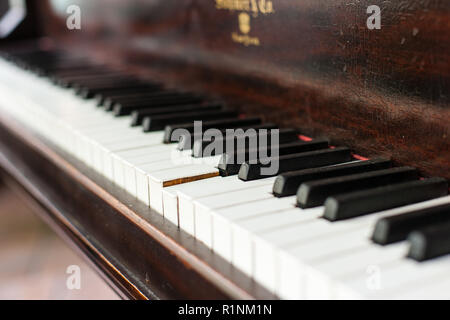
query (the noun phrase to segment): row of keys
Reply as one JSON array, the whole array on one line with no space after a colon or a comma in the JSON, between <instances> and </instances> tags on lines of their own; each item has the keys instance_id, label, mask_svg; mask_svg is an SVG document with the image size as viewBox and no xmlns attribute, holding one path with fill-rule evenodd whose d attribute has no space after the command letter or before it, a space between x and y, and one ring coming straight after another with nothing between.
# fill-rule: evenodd
<instances>
[{"instance_id":1,"label":"row of keys","mask_svg":"<svg viewBox=\"0 0 450 320\"><path fill-rule=\"evenodd\" d=\"M441 256L449 252L444 225L439 228L432 222L423 230L419 224L411 228L400 241L409 237L411 246L403 241L381 248L369 241L378 239L372 231L383 219L400 214L408 215L421 210L426 212L449 202L447 181L439 178L421 179L414 167L392 168L389 160L355 161L347 147L330 148L326 140L301 141L298 130L280 129L280 145L263 150L246 147L204 157L209 142L201 136L185 136L173 137L172 133L181 128L194 133L193 120L203 120L203 128L216 128L223 131L229 128L278 128L257 118L247 118L227 110L222 104L198 95L165 88L161 84L128 79L136 88L123 84L124 74L112 71L95 76L86 69L98 71L102 66L82 67L83 62L70 61L66 64L36 72L52 80L52 84L11 69L22 81L36 82L56 100L40 101L32 113L15 110L20 119L26 119L53 141L74 154L118 185L137 197L240 269L283 298L338 297L356 296L377 297L386 294L400 297L414 292L403 285L414 281L409 273L397 278L398 270L410 269L416 271L415 278L426 283L430 293L439 296L445 286L432 280L448 266L448 259L444 257L419 265L403 257L408 254L419 261ZM388 279L395 279L381 291L371 290L363 286L368 265L380 268ZM259 156L259 151L275 151L280 155L270 159L279 163L278 173L268 176L260 174L268 162ZM61 82L65 90L53 87L59 76L50 76L52 72L66 75L69 81ZM34 97L43 98L37 88ZM241 164L234 162L238 158L247 160ZM42 117L36 124L33 116ZM58 107L56 101L65 101ZM78 75L70 76L74 69ZM225 138L221 146L228 145ZM167 144L179 141L177 145Z\"/></svg>"}]
</instances>

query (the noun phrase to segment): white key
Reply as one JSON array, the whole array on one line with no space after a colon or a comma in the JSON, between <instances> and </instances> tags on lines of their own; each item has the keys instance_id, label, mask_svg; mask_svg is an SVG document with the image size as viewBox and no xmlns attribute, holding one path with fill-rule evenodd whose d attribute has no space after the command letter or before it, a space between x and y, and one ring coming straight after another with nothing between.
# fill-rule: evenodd
<instances>
[{"instance_id":1,"label":"white key","mask_svg":"<svg viewBox=\"0 0 450 320\"><path fill-rule=\"evenodd\" d=\"M410 285L403 288L406 290L402 290L396 293L392 297L392 299L411 300L446 300L450 299L450 279L448 276L448 268L450 263L448 255L446 256L435 260L438 263L447 263L447 268L446 272L442 273L442 272L437 273L432 277L425 279L419 283L416 282L416 280L412 279Z\"/></svg>"},{"instance_id":2,"label":"white key","mask_svg":"<svg viewBox=\"0 0 450 320\"><path fill-rule=\"evenodd\" d=\"M177 225L179 225L178 207L179 206L178 199L178 194L182 194L191 200L198 197L200 193L203 197L205 194L216 194L218 189L224 184L227 184L238 179L235 177L213 177L213 178L202 180L192 182L188 184L181 184L166 188L163 191L163 205L164 217L172 222Z\"/></svg>"},{"instance_id":3,"label":"white key","mask_svg":"<svg viewBox=\"0 0 450 320\"><path fill-rule=\"evenodd\" d=\"M162 192L163 188L178 184L186 183L192 181L206 179L218 176L220 172L215 167L204 165L188 165L186 166L182 166L175 168L154 172L148 175L148 184L150 192L149 193L150 206L159 213L163 213Z\"/></svg>"},{"instance_id":4,"label":"white key","mask_svg":"<svg viewBox=\"0 0 450 320\"><path fill-rule=\"evenodd\" d=\"M390 299L395 297L416 290L414 289L425 287L430 284L444 278L448 273L450 265L450 257L447 256L421 263L400 256L398 260L372 267L379 274L369 274L353 275L344 279L344 286L370 299Z\"/></svg>"},{"instance_id":5,"label":"white key","mask_svg":"<svg viewBox=\"0 0 450 320\"><path fill-rule=\"evenodd\" d=\"M200 183L187 190L182 190L178 191L179 213L179 219L180 227L188 233L195 236L195 225L197 221L196 214L197 208L198 206L200 211L207 211L213 207L208 207L208 198L212 197L212 201L217 200L214 197L221 197L223 201L227 202L231 205L235 200L240 201L241 197L232 199L236 193L256 187L264 186L266 192L262 192L264 197L270 197L269 193L274 182L274 178L265 179L248 182L244 182L240 180L235 176L223 178L222 179L219 184L212 184L204 185ZM202 220L209 224L210 220L206 214L206 221L201 217L205 216L200 212L199 223L203 224ZM202 203L204 199L207 203Z\"/></svg>"},{"instance_id":6,"label":"white key","mask_svg":"<svg viewBox=\"0 0 450 320\"><path fill-rule=\"evenodd\" d=\"M161 151L137 157L129 158L126 160L119 159L116 163L117 179L114 180L118 185L123 186L128 192L137 197L137 172L144 172L144 176L141 178L145 179L145 172L151 172L158 171L170 168L174 168L178 166L177 164L172 162L173 153L183 154L171 146L172 148ZM120 178L120 170L124 178L123 185L118 178ZM154 149L161 150L161 146L159 146ZM139 169L144 168L143 171Z\"/></svg>"},{"instance_id":7,"label":"white key","mask_svg":"<svg viewBox=\"0 0 450 320\"><path fill-rule=\"evenodd\" d=\"M284 211L294 209L295 201L295 197L282 198L282 199L271 197L271 198L259 201L247 203L227 208L210 211L212 223L211 224L212 249L227 260L231 262L233 261L232 256L233 247L232 234L232 228L233 224L239 221L243 221L260 216L265 216L271 213L281 213ZM247 261L241 261L241 268L246 270L250 275L251 273L250 265L251 267L252 263ZM243 244L243 247L239 247L240 250L245 248L246 244ZM206 232L201 230L200 224L197 231ZM248 268L242 267L242 265L249 266ZM235 246L239 246L238 242Z\"/></svg>"},{"instance_id":8,"label":"white key","mask_svg":"<svg viewBox=\"0 0 450 320\"><path fill-rule=\"evenodd\" d=\"M163 212L162 197L162 190L166 187L179 184L208 178L218 176L219 172L214 166L202 165L186 165L175 163L171 157L170 160L160 160L154 163L148 163L141 165L137 165L131 168L132 171L134 169L136 177L137 193L137 198L150 206L151 205L149 187L152 182L155 193L153 196L153 203L157 212L161 213ZM182 173L184 168L186 169L186 173Z\"/></svg>"},{"instance_id":9,"label":"white key","mask_svg":"<svg viewBox=\"0 0 450 320\"><path fill-rule=\"evenodd\" d=\"M378 255L380 247L368 241L378 218L433 206L448 202L450 197L446 197L404 207L394 209L340 222L328 223L328 228L323 224L327 221L322 220L314 227L308 227L302 226L297 228L298 236L293 238L287 229L280 230L276 239L270 239L276 237L276 233L272 232L271 236L262 235L266 240L259 240L258 244L261 252L265 252L264 246L271 246L275 261L280 261L280 268L279 272L281 280L279 293L282 297L298 299L314 297L322 291L313 289L330 285L330 281L321 279L317 274L321 268L329 268L322 273L329 276L337 271L341 272L340 276L349 275L353 276L356 269L361 275L366 276L367 268L381 262L358 256L362 248L369 247L362 252L370 252L374 250ZM406 249L402 246L389 246L380 252L393 252L397 259L402 258ZM305 269L309 272L297 272L297 279L282 277L295 271ZM282 242L283 230L286 237L291 237L293 246ZM350 259L355 261L348 262L348 266L344 268L345 261L338 264L337 260ZM313 274L307 281L308 274ZM315 288L314 284L315 281L319 282ZM371 254L375 258L377 254ZM321 223L324 227L319 228ZM261 254L262 258L266 253ZM326 249L328 245L330 249Z\"/></svg>"}]
</instances>

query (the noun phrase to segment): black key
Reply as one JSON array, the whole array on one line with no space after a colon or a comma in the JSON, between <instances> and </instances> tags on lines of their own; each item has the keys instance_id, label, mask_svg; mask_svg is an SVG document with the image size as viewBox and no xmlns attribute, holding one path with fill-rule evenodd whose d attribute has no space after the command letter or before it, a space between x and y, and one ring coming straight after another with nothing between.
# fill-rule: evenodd
<instances>
[{"instance_id":1,"label":"black key","mask_svg":"<svg viewBox=\"0 0 450 320\"><path fill-rule=\"evenodd\" d=\"M391 185L329 197L325 203L324 218L331 221L338 221L398 207L428 200L444 196L448 194L448 185L446 180L441 178L433 178L426 180L421 180Z\"/></svg>"},{"instance_id":2,"label":"black key","mask_svg":"<svg viewBox=\"0 0 450 320\"><path fill-rule=\"evenodd\" d=\"M376 223L372 237L372 239L376 244L385 245L405 240L410 233L415 230L445 223L450 222L450 203L424 209L412 211L407 213L382 218Z\"/></svg>"},{"instance_id":3,"label":"black key","mask_svg":"<svg viewBox=\"0 0 450 320\"><path fill-rule=\"evenodd\" d=\"M56 84L64 88L78 88L82 86L96 86L99 84L117 82L121 81L122 82L134 80L132 78L125 76L121 73L115 73L110 73L102 75L92 76L84 76L72 77L60 78L56 79L55 84Z\"/></svg>"},{"instance_id":4,"label":"black key","mask_svg":"<svg viewBox=\"0 0 450 320\"><path fill-rule=\"evenodd\" d=\"M264 132L260 131L254 131L242 134L243 133L236 132L234 136L229 137L225 137L221 139L210 141L207 139L198 140L194 142L192 156L196 158L200 158L206 156L214 156L222 154L228 151L227 148L228 145L233 145L234 149L232 151L236 154L236 149L241 145L249 144L250 138L255 138L258 146L260 139L265 138L270 145L271 143L272 130L265 130ZM279 139L278 144L283 144L291 142L298 141L298 131L294 129L280 129L278 132L278 137Z\"/></svg>"},{"instance_id":5,"label":"black key","mask_svg":"<svg viewBox=\"0 0 450 320\"><path fill-rule=\"evenodd\" d=\"M93 81L103 81L106 79L125 77L130 77L121 71L106 69L99 70L89 69L84 69L86 70L71 71L66 74L59 74L57 78L56 77L56 82L61 84L68 83L76 83L86 81L86 82Z\"/></svg>"},{"instance_id":6,"label":"black key","mask_svg":"<svg viewBox=\"0 0 450 320\"><path fill-rule=\"evenodd\" d=\"M82 98L89 99L94 98L97 102L97 106L101 106L106 98L118 92L121 92L130 94L134 94L146 92L151 92L160 91L161 87L157 85L153 85L139 82L134 85L126 84L122 87L117 88L105 88L95 89L89 90L89 88L81 88L78 93Z\"/></svg>"},{"instance_id":7,"label":"black key","mask_svg":"<svg viewBox=\"0 0 450 320\"><path fill-rule=\"evenodd\" d=\"M82 74L84 73L89 74L94 70L98 70L100 72L104 72L104 70L112 71L103 65L99 65L80 60L77 60L72 62L66 62L62 65L57 65L50 67L45 68L45 73L51 80L59 76L68 76L71 74L75 74L77 73Z\"/></svg>"},{"instance_id":8,"label":"black key","mask_svg":"<svg viewBox=\"0 0 450 320\"><path fill-rule=\"evenodd\" d=\"M108 95L108 92L112 92L118 90L126 91L127 89L132 90L137 87L142 85L141 84L129 83L125 84L120 82L119 84L109 85L102 88L95 88L83 87L76 89L75 94L84 99L96 99L97 103L97 107L101 107L104 105L98 101L104 101ZM144 85L142 87L149 91L154 90ZM106 111L112 111L111 110L104 110Z\"/></svg>"},{"instance_id":9,"label":"black key","mask_svg":"<svg viewBox=\"0 0 450 320\"><path fill-rule=\"evenodd\" d=\"M103 104L99 107L103 107L107 111L112 111L116 105L125 105L123 106L132 105L137 105L139 106L147 104L151 101L156 98L165 97L176 97L180 95L179 92L164 90L166 89L156 90L157 91L138 93L130 95L126 93L119 96L112 95L104 99Z\"/></svg>"},{"instance_id":10,"label":"black key","mask_svg":"<svg viewBox=\"0 0 450 320\"><path fill-rule=\"evenodd\" d=\"M88 91L92 95L94 96L98 90L121 88L140 85L142 82L137 79L119 78L116 79L103 81L99 82L85 83L79 83L71 85L71 87L77 95L84 94Z\"/></svg>"},{"instance_id":11,"label":"black key","mask_svg":"<svg viewBox=\"0 0 450 320\"><path fill-rule=\"evenodd\" d=\"M264 155L262 158L271 157L275 148L280 156L302 153L317 150L326 149L330 146L328 140L324 140L302 141L298 141L286 144L282 144L274 148L270 146L258 149L246 150L242 152L232 153L226 152L228 153L223 154L219 162L218 168L221 175L222 176L238 175L241 165L245 162L255 161L259 159L262 151Z\"/></svg>"},{"instance_id":12,"label":"black key","mask_svg":"<svg viewBox=\"0 0 450 320\"><path fill-rule=\"evenodd\" d=\"M208 120L225 118L236 117L237 113L233 111L207 111L203 112L196 112L183 114L152 116L154 117L146 117L143 122L143 128L144 132L148 132L155 131L164 130L165 126L180 123L184 123L187 121L204 121Z\"/></svg>"},{"instance_id":13,"label":"black key","mask_svg":"<svg viewBox=\"0 0 450 320\"><path fill-rule=\"evenodd\" d=\"M235 118L215 120L203 122L201 128L201 132L194 132L195 127L193 122L174 126L166 126L165 132L164 143L179 142L178 147L180 151L192 149L195 141L202 140L205 132L210 129L218 129L226 135L226 130L229 129L235 130L240 129L244 131L251 129L257 130L260 129L275 129L278 127L273 124L265 124L261 125L261 118L254 117L250 118L245 118L239 119ZM174 131L178 129L185 131L186 135L174 135Z\"/></svg>"},{"instance_id":14,"label":"black key","mask_svg":"<svg viewBox=\"0 0 450 320\"><path fill-rule=\"evenodd\" d=\"M62 79L66 77L75 76L82 76L98 75L102 74L111 73L112 71L108 69L103 66L99 66L97 67L79 67L68 69L57 70L50 72L52 73L48 75L49 78L55 82L58 82L58 79Z\"/></svg>"},{"instance_id":15,"label":"black key","mask_svg":"<svg viewBox=\"0 0 450 320\"><path fill-rule=\"evenodd\" d=\"M115 105L121 104L126 105L137 104L141 104L145 101L158 98L165 98L169 97L173 98L186 97L198 97L191 93L183 93L178 91L162 89L158 91L146 92L142 92L134 94L124 93L119 92L111 95L104 100L103 106L107 109L113 109Z\"/></svg>"},{"instance_id":16,"label":"black key","mask_svg":"<svg viewBox=\"0 0 450 320\"><path fill-rule=\"evenodd\" d=\"M411 167L400 167L359 174L314 181L303 183L298 190L297 195L297 205L301 208L309 208L322 205L329 196L348 193L360 190L375 188L381 186L415 180L419 178L417 171Z\"/></svg>"},{"instance_id":17,"label":"black key","mask_svg":"<svg viewBox=\"0 0 450 320\"><path fill-rule=\"evenodd\" d=\"M131 126L138 126L142 125L144 118L151 117L156 115L171 114L177 114L206 111L221 110L223 109L223 105L219 103L215 104L197 104L179 105L169 106L158 108L149 108L138 110L133 111L131 115Z\"/></svg>"},{"instance_id":18,"label":"black key","mask_svg":"<svg viewBox=\"0 0 450 320\"><path fill-rule=\"evenodd\" d=\"M408 257L418 261L425 261L445 255L450 254L450 223L443 224L437 225L412 232L409 236L408 239L410 246Z\"/></svg>"},{"instance_id":19,"label":"black key","mask_svg":"<svg viewBox=\"0 0 450 320\"><path fill-rule=\"evenodd\" d=\"M90 97L94 97L99 91L107 89L111 90L114 89L130 87L134 87L141 84L139 81L122 80L118 81L110 82L100 83L85 85L73 85L72 88L75 94L81 96L86 97L86 96Z\"/></svg>"},{"instance_id":20,"label":"black key","mask_svg":"<svg viewBox=\"0 0 450 320\"><path fill-rule=\"evenodd\" d=\"M253 164L246 162L241 166L239 173L239 179L246 181L261 179L277 175L286 172L310 168L320 167L335 164L351 161L352 160L350 149L343 147L332 149L327 149L308 152L259 160ZM276 162L278 162L278 168L277 172L267 173L267 169Z\"/></svg>"},{"instance_id":21,"label":"black key","mask_svg":"<svg viewBox=\"0 0 450 320\"><path fill-rule=\"evenodd\" d=\"M391 161L384 159L373 159L375 160L364 161L335 166L309 169L298 171L288 172L277 177L274 184L273 192L276 197L284 197L296 195L298 189L302 183L310 181L325 179L342 176L367 172L378 170L386 169L391 167Z\"/></svg>"},{"instance_id":22,"label":"black key","mask_svg":"<svg viewBox=\"0 0 450 320\"><path fill-rule=\"evenodd\" d=\"M155 84L142 83L136 86L126 86L122 88L111 88L97 89L94 98L96 100L99 107L103 106L106 100L111 98L118 94L122 96L134 96L142 94L152 94L156 92L160 92L163 91L161 85Z\"/></svg>"},{"instance_id":23,"label":"black key","mask_svg":"<svg viewBox=\"0 0 450 320\"><path fill-rule=\"evenodd\" d=\"M177 96L157 97L150 99L145 99L141 101L137 101L128 103L116 103L113 108L113 111L116 116L130 115L133 111L155 107L159 107L175 105L183 105L200 103L204 101L203 98L190 95L184 96Z\"/></svg>"}]
</instances>

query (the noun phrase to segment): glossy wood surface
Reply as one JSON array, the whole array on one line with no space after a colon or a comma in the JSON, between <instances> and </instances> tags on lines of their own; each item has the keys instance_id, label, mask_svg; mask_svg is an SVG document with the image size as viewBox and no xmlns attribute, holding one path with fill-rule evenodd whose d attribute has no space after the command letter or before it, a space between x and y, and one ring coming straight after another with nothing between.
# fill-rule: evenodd
<instances>
[{"instance_id":1,"label":"glossy wood surface","mask_svg":"<svg viewBox=\"0 0 450 320\"><path fill-rule=\"evenodd\" d=\"M61 45L70 50L88 52L94 59L125 67L129 72L142 77L217 96L250 115L259 115L282 126L300 127L306 135L330 138L335 145L347 145L363 156L391 156L397 164L417 166L425 176L442 176L450 179L450 109L449 105L450 49L450 2L446 0L376 1L312 0L271 0L273 12L269 12L221 9L216 0L90 0L66 1L66 5L79 4L82 12L82 29L69 31L66 27L65 3L55 12L48 0L39 1L37 20L41 36L48 36L39 42L42 47ZM50 216L88 255L119 289L132 298L222 298L271 297L267 293L180 231L73 159L24 137L6 121L0 129L2 157L1 165L40 203L50 211ZM382 30L368 30L366 9L371 3L381 6ZM233 34L258 39L259 45L245 45L237 42ZM264 3L267 7L269 1L241 0L241 4Z\"/></svg>"},{"instance_id":2,"label":"glossy wood surface","mask_svg":"<svg viewBox=\"0 0 450 320\"><path fill-rule=\"evenodd\" d=\"M82 14L82 30L68 31L65 27L66 14L62 12L49 14L50 5L41 7L48 16L45 26L46 33L63 41L67 47L84 45L101 59L124 65L132 72L159 78L177 85L225 97L249 114L259 114L284 126L298 126L307 134L315 136L328 136L336 144L350 145L359 153L368 156L380 155L392 156L397 163L418 166L424 175L438 175L450 178L450 110L449 106L450 46L450 4L447 0L424 1L388 1L376 3L381 7L382 30L369 30L366 25L368 1L318 0L272 0L273 13L261 13L261 2L267 7L269 1L240 1L250 4L250 11L218 9L224 6L215 0L201 1L188 0L116 1L78 1ZM243 35L239 18L240 13L248 13L250 30L247 35L259 39L259 46L247 46L233 41L233 33ZM253 12L252 3L258 4L258 13Z\"/></svg>"}]
</instances>

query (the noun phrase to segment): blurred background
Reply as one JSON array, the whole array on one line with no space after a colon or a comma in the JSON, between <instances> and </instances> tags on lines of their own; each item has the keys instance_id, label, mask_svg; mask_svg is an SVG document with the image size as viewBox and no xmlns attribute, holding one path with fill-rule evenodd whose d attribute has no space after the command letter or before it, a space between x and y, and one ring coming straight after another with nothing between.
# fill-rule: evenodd
<instances>
[{"instance_id":1,"label":"blurred background","mask_svg":"<svg viewBox=\"0 0 450 320\"><path fill-rule=\"evenodd\" d=\"M75 300L88 299L115 300L119 298L97 274L50 229L32 211L24 202L0 182L0 300L6 300L28 299L35 300ZM80 289L70 290L66 284L68 278L72 275L66 273L67 268L73 265L80 267Z\"/></svg>"}]
</instances>

